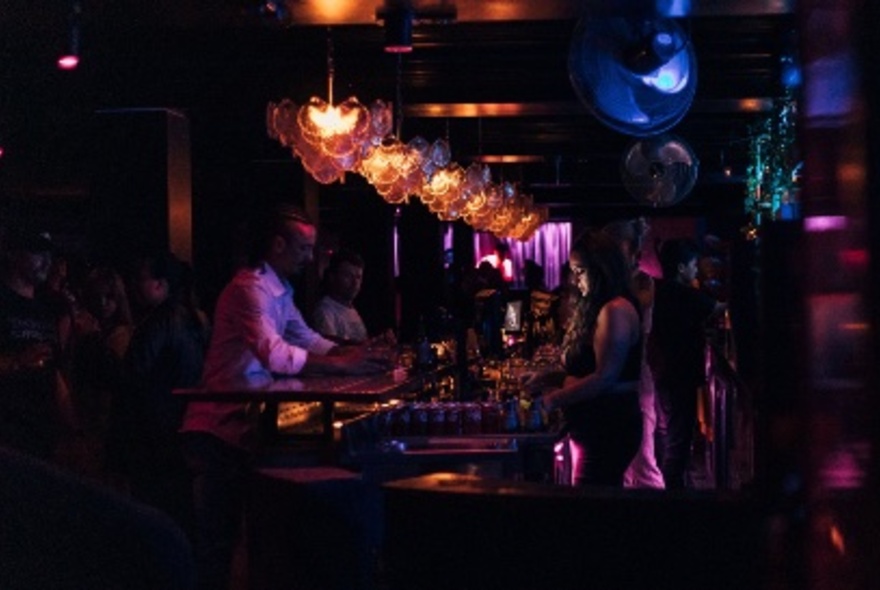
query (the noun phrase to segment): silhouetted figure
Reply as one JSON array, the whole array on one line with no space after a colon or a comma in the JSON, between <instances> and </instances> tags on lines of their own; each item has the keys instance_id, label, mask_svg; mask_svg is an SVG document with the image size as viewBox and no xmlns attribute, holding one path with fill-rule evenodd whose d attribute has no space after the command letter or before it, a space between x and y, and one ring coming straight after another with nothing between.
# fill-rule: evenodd
<instances>
[{"instance_id":1,"label":"silhouetted figure","mask_svg":"<svg viewBox=\"0 0 880 590\"><path fill-rule=\"evenodd\" d=\"M631 288L639 304L642 320L643 341L644 353L652 326L655 287L653 278L639 268L644 236L648 228L643 218L612 222L602 229L617 242L627 262L631 273ZM652 376L647 361L647 355L643 353L639 389L639 399L643 420L643 434L640 450L628 468L625 477L625 486L630 487L639 487L661 489L665 487L662 473L657 465L654 439L656 427L656 398Z\"/></svg>"},{"instance_id":2,"label":"silhouetted figure","mask_svg":"<svg viewBox=\"0 0 880 590\"><path fill-rule=\"evenodd\" d=\"M47 235L17 227L9 229L3 239L0 262L0 443L44 459L52 459L65 428L72 426L73 414L68 391L61 372L61 351L58 332L58 319L50 303L38 296L37 290L47 279L55 246Z\"/></svg>"},{"instance_id":3,"label":"silhouetted figure","mask_svg":"<svg viewBox=\"0 0 880 590\"><path fill-rule=\"evenodd\" d=\"M154 509L132 501L110 490L31 457L0 447L0 586L5 590L79 590L90 589L163 590L194 590L195 572L191 548L184 535L167 516Z\"/></svg>"},{"instance_id":4,"label":"silhouetted figure","mask_svg":"<svg viewBox=\"0 0 880 590\"><path fill-rule=\"evenodd\" d=\"M128 390L120 393L118 406L128 410L118 419L129 454L129 476L133 497L167 512L187 533L192 534L194 526L190 476L180 446L178 431L181 427L185 403L171 394L174 388L195 387L200 382L208 333L200 312L193 308L186 278L187 270L183 262L169 252L160 252L140 259L135 266L134 292L145 311L135 329L126 356L126 367L129 384Z\"/></svg>"},{"instance_id":5,"label":"silhouetted figure","mask_svg":"<svg viewBox=\"0 0 880 590\"><path fill-rule=\"evenodd\" d=\"M724 305L695 287L699 251L693 240L675 239L662 242L658 253L664 277L656 282L653 322L648 345L649 364L654 378L657 402L656 452L667 490L683 488L694 434L698 387L705 382L705 330L707 322L713 314L724 309Z\"/></svg>"}]
</instances>

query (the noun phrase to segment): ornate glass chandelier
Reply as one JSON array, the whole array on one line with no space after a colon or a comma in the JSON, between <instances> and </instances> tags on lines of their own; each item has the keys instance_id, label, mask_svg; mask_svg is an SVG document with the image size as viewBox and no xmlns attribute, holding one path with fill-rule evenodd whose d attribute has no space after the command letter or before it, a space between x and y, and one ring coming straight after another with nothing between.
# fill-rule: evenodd
<instances>
[{"instance_id":1,"label":"ornate glass chandelier","mask_svg":"<svg viewBox=\"0 0 880 590\"><path fill-rule=\"evenodd\" d=\"M284 99L278 103L270 102L267 107L267 132L270 137L291 148L295 156L300 158L305 169L320 183L327 184L343 179L345 172L354 171L360 163L366 146L377 144L390 131L391 119L390 106L378 99L368 108L362 104L353 95L338 105L333 105L333 90L334 68L332 39L328 36L327 64L328 68L328 101L313 96L308 103L299 107L289 99Z\"/></svg>"},{"instance_id":2,"label":"ornate glass chandelier","mask_svg":"<svg viewBox=\"0 0 880 590\"><path fill-rule=\"evenodd\" d=\"M462 220L478 230L491 232L500 237L510 237L525 241L548 219L547 207L535 207L531 196L520 193L517 186L510 182L494 183L488 166L472 162L466 169L451 160L451 149L448 140L439 139L431 143L418 136L406 143L400 139L400 61L398 61L397 119L390 104L377 99L366 108L354 95L337 105L333 104L333 62L332 41L328 36L328 101L314 96L305 105L299 106L289 99L267 103L267 134L289 149L300 159L305 170L319 183L326 184L343 180L346 172L355 172L363 176L389 204L403 204L416 197L443 221Z\"/></svg>"}]
</instances>

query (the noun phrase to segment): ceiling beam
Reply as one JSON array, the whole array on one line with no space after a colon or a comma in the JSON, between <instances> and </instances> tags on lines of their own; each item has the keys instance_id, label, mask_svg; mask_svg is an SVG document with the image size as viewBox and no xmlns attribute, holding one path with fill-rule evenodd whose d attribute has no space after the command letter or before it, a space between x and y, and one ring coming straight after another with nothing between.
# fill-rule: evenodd
<instances>
[{"instance_id":1,"label":"ceiling beam","mask_svg":"<svg viewBox=\"0 0 880 590\"><path fill-rule=\"evenodd\" d=\"M416 14L422 9L428 12L440 6L454 8L457 22L493 22L561 20L578 18L581 14L585 3L581 0L450 0L409 0ZM296 25L328 25L377 23L377 10L383 7L384 2L380 0L367 1L361 0L285 0L289 23ZM684 0L667 4L671 7L664 9L664 14L671 17L730 16L767 16L794 13L795 0Z\"/></svg>"},{"instance_id":2,"label":"ceiling beam","mask_svg":"<svg viewBox=\"0 0 880 590\"><path fill-rule=\"evenodd\" d=\"M555 102L507 103L427 103L405 104L402 111L406 118L481 118L504 117L576 116L585 114L585 106L576 101L553 101ZM773 106L773 99L768 97L752 97L739 99L707 99L695 100L689 111L695 113L754 113L769 112Z\"/></svg>"}]
</instances>

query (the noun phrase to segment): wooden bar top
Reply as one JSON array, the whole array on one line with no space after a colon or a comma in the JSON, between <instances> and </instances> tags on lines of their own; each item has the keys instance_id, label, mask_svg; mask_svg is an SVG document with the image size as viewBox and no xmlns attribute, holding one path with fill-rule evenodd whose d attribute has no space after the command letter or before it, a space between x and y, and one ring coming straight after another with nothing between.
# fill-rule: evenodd
<instances>
[{"instance_id":1,"label":"wooden bar top","mask_svg":"<svg viewBox=\"0 0 880 590\"><path fill-rule=\"evenodd\" d=\"M414 391L423 385L426 375L417 373L411 374L398 370L371 375L359 376L278 376L274 378L262 377L231 382L227 385L217 386L209 388L180 388L173 391L174 395L186 397L188 401L220 401L239 402L262 401L328 401L351 402L378 402L385 401L402 393Z\"/></svg>"}]
</instances>

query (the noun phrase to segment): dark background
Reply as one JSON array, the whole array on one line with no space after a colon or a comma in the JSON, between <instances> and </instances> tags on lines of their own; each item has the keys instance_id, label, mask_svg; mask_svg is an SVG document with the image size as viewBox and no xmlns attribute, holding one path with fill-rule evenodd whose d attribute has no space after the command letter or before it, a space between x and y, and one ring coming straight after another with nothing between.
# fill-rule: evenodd
<instances>
[{"instance_id":1,"label":"dark background","mask_svg":"<svg viewBox=\"0 0 880 590\"><path fill-rule=\"evenodd\" d=\"M161 202L163 125L149 120L153 111L174 110L188 120L192 171L193 260L208 308L234 265L242 223L256 206L277 200L303 201L307 180L298 161L265 133L265 104L287 97L301 104L314 95L327 99L328 39L332 40L335 102L355 94L365 104L377 98L402 102L401 138L449 139L455 160L465 166L479 156L512 155L528 158L528 163L491 165L494 180L514 180L540 204L548 205L553 220L571 220L579 227L626 215L692 218L702 230L735 242L745 220L743 202L749 128L783 92L780 82L781 57L793 51L793 13L785 3L772 8L748 1L704 3L681 22L696 47L700 79L692 109L672 131L690 143L700 162L700 174L693 192L674 208L654 209L636 202L622 186L619 162L631 138L604 127L578 101L568 77L566 58L578 15L577 2L456 2L457 16L445 23L429 16L431 4L415 2L414 51L400 58L383 52L384 34L373 6L347 1L329 29L318 2L286 2L284 19L261 14L259 2L237 1L85 2L79 18L82 64L74 71L58 71L54 62L69 39L72 2L0 0L0 141L6 150L0 162L0 192L5 216L38 215L70 249L90 258L127 253L145 245L142 233L160 241ZM398 208L384 203L359 175L348 174L345 183L314 187L324 250L344 243L362 251L369 264L361 304L372 330L394 323L394 291L404 290L401 313L411 319L439 300L442 288L438 222L416 203ZM396 219L401 231L404 276L392 277L390 231ZM443 116L431 116L429 107L442 107ZM501 116L492 115L496 105L507 105Z\"/></svg>"}]
</instances>

